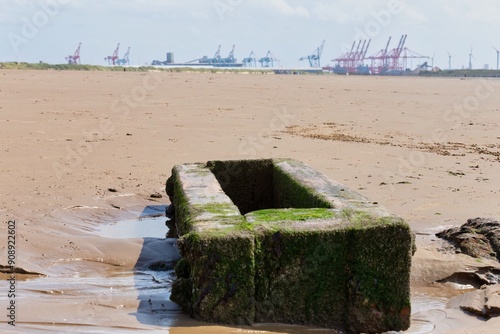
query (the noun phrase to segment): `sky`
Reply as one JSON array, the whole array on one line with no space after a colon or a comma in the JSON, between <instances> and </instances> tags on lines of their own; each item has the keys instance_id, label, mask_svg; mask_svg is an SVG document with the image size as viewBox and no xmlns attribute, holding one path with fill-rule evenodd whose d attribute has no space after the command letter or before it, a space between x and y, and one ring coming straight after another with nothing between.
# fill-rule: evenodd
<instances>
[{"instance_id":1,"label":"sky","mask_svg":"<svg viewBox=\"0 0 500 334\"><path fill-rule=\"evenodd\" d=\"M372 39L367 55L371 55L386 47L388 38L392 36L391 49L396 47L401 35L407 34L406 47L419 54L434 58L434 65L447 70L450 58L452 68L468 67L471 50L473 68L484 68L485 64L496 69L497 53L492 47L500 48L500 1L496 0L302 0L6 0L0 0L0 61L37 62L41 61L53 64L65 63L67 55L72 55L81 41L81 62L87 64L106 65L105 57L111 55L119 42L121 57L129 46L131 65L144 65L156 60L166 60L166 52L174 52L176 62L184 62L207 56L212 57L221 44L221 56L227 56L235 44L235 55L240 61L253 51L259 57L264 57L269 49L279 61L275 64L284 67L301 67L307 65L298 59L313 53L322 42L326 40L321 59L321 65L328 65L348 49L356 39ZM407 66L414 68L421 63L422 59L412 59Z\"/></svg>"}]
</instances>

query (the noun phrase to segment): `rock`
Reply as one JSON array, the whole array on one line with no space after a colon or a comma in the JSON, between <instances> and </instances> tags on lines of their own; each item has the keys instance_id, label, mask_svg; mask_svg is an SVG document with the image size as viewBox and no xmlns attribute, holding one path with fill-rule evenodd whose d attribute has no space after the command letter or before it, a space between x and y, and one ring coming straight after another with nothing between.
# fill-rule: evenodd
<instances>
[{"instance_id":1,"label":"rock","mask_svg":"<svg viewBox=\"0 0 500 334\"><path fill-rule=\"evenodd\" d=\"M177 238L179 237L176 224L175 217L175 208L173 204L171 204L166 208L165 213L167 219L165 223L165 224L169 229L169 230L166 235L166 238Z\"/></svg>"},{"instance_id":2,"label":"rock","mask_svg":"<svg viewBox=\"0 0 500 334\"><path fill-rule=\"evenodd\" d=\"M150 198L156 198L158 199L163 197L160 193L156 192L154 194L153 192L150 196Z\"/></svg>"},{"instance_id":3,"label":"rock","mask_svg":"<svg viewBox=\"0 0 500 334\"><path fill-rule=\"evenodd\" d=\"M481 289L469 292L452 298L448 303L447 308L458 308L476 315L486 318L500 316L500 285L483 286Z\"/></svg>"},{"instance_id":4,"label":"rock","mask_svg":"<svg viewBox=\"0 0 500 334\"><path fill-rule=\"evenodd\" d=\"M166 217L172 219L175 215L175 209L174 205L170 204L171 205L168 205L165 211L165 213Z\"/></svg>"},{"instance_id":5,"label":"rock","mask_svg":"<svg viewBox=\"0 0 500 334\"><path fill-rule=\"evenodd\" d=\"M486 316L486 310L484 307L485 298L483 290L477 290L475 291L468 292L460 296L460 308L465 311L481 316Z\"/></svg>"},{"instance_id":6,"label":"rock","mask_svg":"<svg viewBox=\"0 0 500 334\"><path fill-rule=\"evenodd\" d=\"M107 190L110 192L117 192L117 189L113 188L108 188Z\"/></svg>"},{"instance_id":7,"label":"rock","mask_svg":"<svg viewBox=\"0 0 500 334\"><path fill-rule=\"evenodd\" d=\"M436 234L436 236L447 240L451 242L464 253L475 258L481 258L479 257L490 258L500 260L500 223L496 220L489 218L475 218L473 219L468 219L464 225L445 230Z\"/></svg>"},{"instance_id":8,"label":"rock","mask_svg":"<svg viewBox=\"0 0 500 334\"><path fill-rule=\"evenodd\" d=\"M477 289L478 289L485 285L494 285L500 283L500 268L491 267L490 266L479 268L474 271L460 272L456 272L452 275L437 281L439 283L452 283L460 285L469 285Z\"/></svg>"},{"instance_id":9,"label":"rock","mask_svg":"<svg viewBox=\"0 0 500 334\"><path fill-rule=\"evenodd\" d=\"M454 302L455 303L459 304L460 309L474 314L482 317L486 316L485 303L485 294L483 290L475 290L453 298Z\"/></svg>"},{"instance_id":10,"label":"rock","mask_svg":"<svg viewBox=\"0 0 500 334\"><path fill-rule=\"evenodd\" d=\"M491 317L496 316L500 316L500 285L492 285L494 286L490 286L486 287L485 292L485 296L486 302L485 306L487 314Z\"/></svg>"}]
</instances>

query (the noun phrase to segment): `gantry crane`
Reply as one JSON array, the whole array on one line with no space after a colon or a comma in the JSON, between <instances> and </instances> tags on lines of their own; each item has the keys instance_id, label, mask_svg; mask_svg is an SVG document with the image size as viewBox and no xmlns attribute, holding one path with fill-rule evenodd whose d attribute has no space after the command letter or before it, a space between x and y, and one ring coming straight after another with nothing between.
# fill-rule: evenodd
<instances>
[{"instance_id":1,"label":"gantry crane","mask_svg":"<svg viewBox=\"0 0 500 334\"><path fill-rule=\"evenodd\" d=\"M76 50L73 55L70 55L65 58L67 60L68 64L80 64L80 51L81 45L82 43L80 42L77 49Z\"/></svg>"},{"instance_id":2,"label":"gantry crane","mask_svg":"<svg viewBox=\"0 0 500 334\"><path fill-rule=\"evenodd\" d=\"M229 57L224 58L220 58L219 56L219 63L224 64L232 64L236 63L236 60L234 56L235 52L235 45L233 45L233 46L228 56Z\"/></svg>"},{"instance_id":3,"label":"gantry crane","mask_svg":"<svg viewBox=\"0 0 500 334\"><path fill-rule=\"evenodd\" d=\"M108 56L103 59L108 61L108 65L115 65L117 60L119 59L119 55L118 57L120 43L119 42L115 50L112 55L113 56Z\"/></svg>"},{"instance_id":4,"label":"gantry crane","mask_svg":"<svg viewBox=\"0 0 500 334\"><path fill-rule=\"evenodd\" d=\"M250 54L248 57L243 59L242 62L245 67L256 67L256 63L257 61L255 53L252 50Z\"/></svg>"},{"instance_id":5,"label":"gantry crane","mask_svg":"<svg viewBox=\"0 0 500 334\"><path fill-rule=\"evenodd\" d=\"M321 67L320 62L321 56L323 51L324 43L325 45L325 41L324 39L322 43L312 54L300 58L299 61L308 60L310 67Z\"/></svg>"},{"instance_id":6,"label":"gantry crane","mask_svg":"<svg viewBox=\"0 0 500 334\"><path fill-rule=\"evenodd\" d=\"M130 51L130 46L129 46L126 53L125 54L123 58L119 59L116 60L116 64L119 65L130 65L129 55Z\"/></svg>"},{"instance_id":7,"label":"gantry crane","mask_svg":"<svg viewBox=\"0 0 500 334\"><path fill-rule=\"evenodd\" d=\"M261 67L274 67L274 61L279 61L273 55L269 49L265 57L259 59L259 63L261 64Z\"/></svg>"},{"instance_id":8,"label":"gantry crane","mask_svg":"<svg viewBox=\"0 0 500 334\"><path fill-rule=\"evenodd\" d=\"M339 57L332 60L338 63L336 65L333 69L335 73L341 74L354 73L359 73L366 74L370 71L364 64L364 59L366 58L366 54L369 48L371 42L371 38L370 40L359 40L356 48L356 41L353 42L351 49Z\"/></svg>"}]
</instances>

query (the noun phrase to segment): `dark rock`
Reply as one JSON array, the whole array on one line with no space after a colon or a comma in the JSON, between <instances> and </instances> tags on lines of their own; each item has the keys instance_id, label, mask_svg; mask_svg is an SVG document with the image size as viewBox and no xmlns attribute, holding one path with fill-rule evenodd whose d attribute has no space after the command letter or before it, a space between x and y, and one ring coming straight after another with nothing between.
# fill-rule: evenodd
<instances>
[{"instance_id":1,"label":"dark rock","mask_svg":"<svg viewBox=\"0 0 500 334\"><path fill-rule=\"evenodd\" d=\"M174 267L173 263L171 262L161 261L158 261L154 262L149 265L149 269L153 270L154 271L168 271L173 269Z\"/></svg>"},{"instance_id":2,"label":"dark rock","mask_svg":"<svg viewBox=\"0 0 500 334\"><path fill-rule=\"evenodd\" d=\"M150 198L158 198L158 199L163 197L160 193L156 192L154 194L153 192L150 196Z\"/></svg>"},{"instance_id":3,"label":"dark rock","mask_svg":"<svg viewBox=\"0 0 500 334\"><path fill-rule=\"evenodd\" d=\"M165 211L166 218L167 217L171 219L175 217L175 208L173 204L169 204L171 205L168 205Z\"/></svg>"},{"instance_id":4,"label":"dark rock","mask_svg":"<svg viewBox=\"0 0 500 334\"><path fill-rule=\"evenodd\" d=\"M172 202L174 195L174 185L175 181L172 175L167 179L166 184L165 191L169 198L171 202Z\"/></svg>"},{"instance_id":5,"label":"dark rock","mask_svg":"<svg viewBox=\"0 0 500 334\"><path fill-rule=\"evenodd\" d=\"M175 219L168 219L168 217L165 223L165 224L169 229L165 237L168 238L177 238L179 237L177 229L175 222Z\"/></svg>"},{"instance_id":6,"label":"dark rock","mask_svg":"<svg viewBox=\"0 0 500 334\"><path fill-rule=\"evenodd\" d=\"M169 229L169 230L166 235L166 238L178 238L179 234L177 229L175 217L175 208L173 204L171 204L166 208L165 213L167 219L165 223L165 224Z\"/></svg>"},{"instance_id":7,"label":"dark rock","mask_svg":"<svg viewBox=\"0 0 500 334\"><path fill-rule=\"evenodd\" d=\"M117 189L113 188L108 188L107 190L110 192L117 192Z\"/></svg>"},{"instance_id":8,"label":"dark rock","mask_svg":"<svg viewBox=\"0 0 500 334\"><path fill-rule=\"evenodd\" d=\"M451 242L462 252L470 256L477 258L482 257L500 260L500 223L496 220L489 218L476 218L472 219L468 219L464 225L445 230L436 234L436 236L447 240Z\"/></svg>"}]
</instances>

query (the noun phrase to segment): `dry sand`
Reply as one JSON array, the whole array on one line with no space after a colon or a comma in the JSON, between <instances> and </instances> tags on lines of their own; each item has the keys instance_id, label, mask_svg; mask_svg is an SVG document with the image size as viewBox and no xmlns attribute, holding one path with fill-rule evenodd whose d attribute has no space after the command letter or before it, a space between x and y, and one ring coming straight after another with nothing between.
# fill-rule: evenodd
<instances>
[{"instance_id":1,"label":"dry sand","mask_svg":"<svg viewBox=\"0 0 500 334\"><path fill-rule=\"evenodd\" d=\"M275 325L240 328L211 326L188 319L167 298L172 273L147 271L145 264L161 259L167 262L176 255L170 241L161 241L163 230L150 238L103 237L97 232L106 224L137 218L145 207L167 205L168 198L152 199L149 194L163 192L165 180L175 164L213 159L246 159L264 157L291 157L302 161L403 217L419 235L412 275L414 310L412 333L493 333L500 323L498 319L486 321L467 315L456 309L445 309L447 298L460 292L432 282L458 271L486 265L490 262L436 250L443 245L431 236L436 227L463 224L469 217L499 217L500 168L500 81L476 79L441 79L398 77L313 76L176 73L4 71L0 73L0 170L1 264L7 264L7 220L16 220L17 267L47 276L17 275L16 327L7 326L7 317L0 316L0 332L98 332L135 333L169 329L171 333L303 333L312 330L300 327ZM0 274L1 310L7 304L5 275Z\"/></svg>"}]
</instances>

